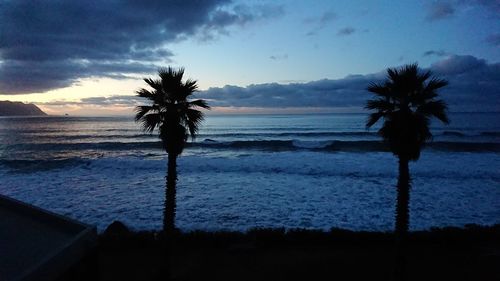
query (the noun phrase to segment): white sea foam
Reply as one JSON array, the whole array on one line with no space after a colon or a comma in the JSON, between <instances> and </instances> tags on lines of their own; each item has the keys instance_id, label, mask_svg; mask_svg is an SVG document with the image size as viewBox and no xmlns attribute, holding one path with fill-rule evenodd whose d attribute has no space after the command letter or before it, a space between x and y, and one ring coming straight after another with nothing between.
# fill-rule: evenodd
<instances>
[{"instance_id":1,"label":"white sea foam","mask_svg":"<svg viewBox=\"0 0 500 281\"><path fill-rule=\"evenodd\" d=\"M390 230L393 226L397 161L390 153L377 152L369 153L325 153L305 151L290 152L273 152L233 153L230 157L205 154L183 156L179 158L179 178L177 224L181 229L220 229L243 230L254 227L298 227L328 229L332 227L339 227L357 230ZM113 220L121 220L137 229L160 229L164 195L165 157L148 157L98 158L44 170L39 169L20 171L0 166L0 192L13 197L98 226L101 230ZM463 225L468 223L489 224L500 223L500 167L497 153L446 153L425 151L419 161L411 164L413 183L411 198L411 229L425 229L436 226Z\"/></svg>"}]
</instances>

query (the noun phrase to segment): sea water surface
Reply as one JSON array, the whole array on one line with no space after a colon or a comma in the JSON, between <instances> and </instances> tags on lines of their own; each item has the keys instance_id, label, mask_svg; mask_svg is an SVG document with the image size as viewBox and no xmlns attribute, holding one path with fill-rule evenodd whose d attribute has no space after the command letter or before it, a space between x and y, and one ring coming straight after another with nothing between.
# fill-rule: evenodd
<instances>
[{"instance_id":1,"label":"sea water surface","mask_svg":"<svg viewBox=\"0 0 500 281\"><path fill-rule=\"evenodd\" d=\"M364 126L366 114L327 114L321 115L254 115L208 116L197 139L189 143L178 161L177 226L184 230L245 230L255 227L272 227L326 229L334 227L356 230L389 230L393 229L397 175L397 159L381 145L375 128L367 132ZM156 135L144 134L131 117L36 117L0 118L0 193L97 226L101 230L114 220L119 220L138 230L161 229L165 184L166 156ZM413 230L447 226L461 226L471 223L486 225L500 223L500 113L456 113L450 115L452 123L445 127L437 123L432 123L433 141L424 150L419 161L410 163L412 182L410 206L411 218L410 226Z\"/></svg>"}]
</instances>

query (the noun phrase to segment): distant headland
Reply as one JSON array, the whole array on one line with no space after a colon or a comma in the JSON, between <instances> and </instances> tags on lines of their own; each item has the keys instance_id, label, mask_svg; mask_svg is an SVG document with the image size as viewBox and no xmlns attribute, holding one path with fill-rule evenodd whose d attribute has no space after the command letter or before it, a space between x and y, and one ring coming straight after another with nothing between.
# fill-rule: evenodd
<instances>
[{"instance_id":1,"label":"distant headland","mask_svg":"<svg viewBox=\"0 0 500 281\"><path fill-rule=\"evenodd\" d=\"M43 116L48 115L35 105L33 104L26 104L21 102L1 101L0 102L0 116Z\"/></svg>"}]
</instances>

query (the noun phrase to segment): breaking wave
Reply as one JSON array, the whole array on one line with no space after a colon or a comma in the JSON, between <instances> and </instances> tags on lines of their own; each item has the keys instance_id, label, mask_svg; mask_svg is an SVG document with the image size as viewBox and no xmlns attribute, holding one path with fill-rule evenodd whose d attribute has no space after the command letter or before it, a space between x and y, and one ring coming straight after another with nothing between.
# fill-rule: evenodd
<instances>
[{"instance_id":1,"label":"breaking wave","mask_svg":"<svg viewBox=\"0 0 500 281\"><path fill-rule=\"evenodd\" d=\"M337 140L321 141L285 140L248 140L226 141L221 142L210 139L206 139L201 142L188 142L186 148L203 148L233 150L253 150L276 151L310 150L330 152L338 151L353 152L367 152L388 151L387 145L380 141L341 141ZM9 145L10 148L21 150L52 151L61 151L70 150L74 151L89 150L101 150L106 151L129 150L156 149L162 149L162 145L160 141L145 141L141 142L108 142L86 143L51 143L19 144ZM462 152L500 152L500 143L484 142L457 142L435 141L426 145L427 148L441 151Z\"/></svg>"}]
</instances>

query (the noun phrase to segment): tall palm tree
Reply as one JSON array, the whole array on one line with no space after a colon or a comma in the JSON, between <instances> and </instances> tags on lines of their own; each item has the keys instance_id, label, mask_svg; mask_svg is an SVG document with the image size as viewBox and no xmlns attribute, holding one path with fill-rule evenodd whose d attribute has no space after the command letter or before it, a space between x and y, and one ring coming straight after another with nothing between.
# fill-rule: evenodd
<instances>
[{"instance_id":1,"label":"tall palm tree","mask_svg":"<svg viewBox=\"0 0 500 281\"><path fill-rule=\"evenodd\" d=\"M410 177L408 163L419 159L421 150L427 141L431 139L432 135L429 128L431 118L434 117L446 124L450 122L447 116L447 106L445 102L437 98L437 90L447 85L448 81L434 77L430 71L420 72L417 63L397 68L391 68L387 69L388 78L382 83L373 83L366 89L377 96L373 99L368 101L365 108L373 111L365 124L368 129L383 117L384 122L378 132L389 146L392 153L399 158L399 176L397 186L397 197L395 231L397 239L404 241L408 232L409 222L409 211Z\"/></svg>"},{"instance_id":2,"label":"tall palm tree","mask_svg":"<svg viewBox=\"0 0 500 281\"><path fill-rule=\"evenodd\" d=\"M163 229L165 233L172 233L175 228L176 200L177 162L177 158L182 152L189 135L194 139L201 123L204 118L204 114L198 108L210 109L206 102L200 99L194 100L187 99L197 91L197 81L188 79L183 83L184 68L176 69L169 67L158 71L160 79L155 79L147 78L143 80L153 89L151 90L141 88L136 92L138 96L149 100L150 105L137 106L135 120L141 123L144 130L150 133L157 129L164 148L168 155L168 164L166 180L163 225Z\"/></svg>"}]
</instances>

